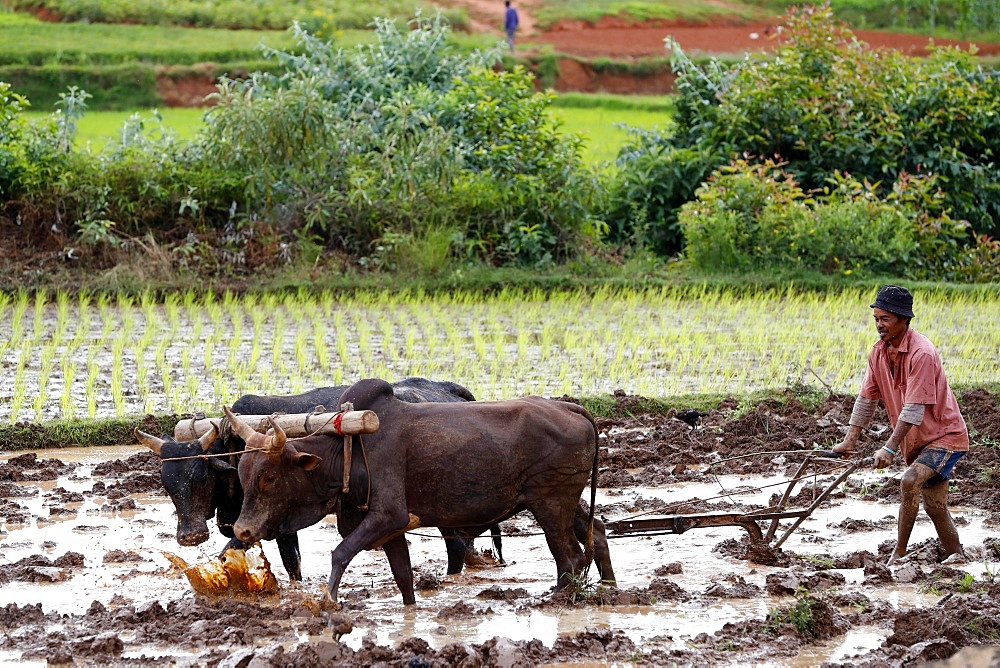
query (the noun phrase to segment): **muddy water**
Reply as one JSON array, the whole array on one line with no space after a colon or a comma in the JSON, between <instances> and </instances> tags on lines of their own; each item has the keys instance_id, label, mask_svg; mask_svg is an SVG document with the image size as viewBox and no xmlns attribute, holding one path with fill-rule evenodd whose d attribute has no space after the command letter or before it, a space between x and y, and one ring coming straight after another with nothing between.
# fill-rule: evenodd
<instances>
[{"instance_id":1,"label":"muddy water","mask_svg":"<svg viewBox=\"0 0 1000 668\"><path fill-rule=\"evenodd\" d=\"M651 604L577 607L541 606L555 581L554 563L530 516L523 514L504 524L504 552L507 564L467 570L459 575L445 576L446 560L442 539L430 529L409 534L415 580L439 580L440 588L418 590L416 606L405 610L381 552L360 553L345 573L340 593L356 628L341 641L357 650L365 636L387 647L415 635L437 649L454 642L481 643L497 636L520 640L537 639L549 647L560 637L592 628L620 629L639 647L682 648L700 632L712 633L728 622L765 617L769 609L789 601L762 593L748 598L705 596L714 584L729 586L737 579L764 589L766 575L781 569L748 563L712 550L727 538L743 539L745 531L737 527L694 529L680 535L611 537L611 551L620 589L648 588L656 569L677 561L682 571L669 577L692 597L686 601L658 601ZM27 508L24 524L5 523L0 538L0 565L41 554L54 560L70 551L84 555L84 568L73 569L68 580L47 583L9 582L0 587L0 605L41 603L45 612L84 614L94 601L110 606L158 601L165 607L169 601L194 597L187 580L162 556L166 550L192 563L205 562L220 551L226 540L216 533L202 546L184 548L175 543L173 506L166 496L135 494L136 510L112 511L101 493L89 493L94 486L93 467L104 460L128 458L138 447L38 451L38 456L81 465L56 481L16 483L23 491L39 490L36 495L10 499ZM894 505L861 502L848 497L819 508L786 542L785 549L800 554L842 554L864 549L875 552L879 543L894 537ZM761 503L782 478L721 476L717 484L693 483L611 492L602 489L597 505L652 498L675 500L716 497L726 491L742 503ZM304 582L290 585L272 542L262 547L282 585L282 597L320 596L329 573L329 553L340 539L332 520L300 532ZM814 646L784 665L804 666L841 658L880 645L889 632L886 628L861 626L832 641ZM880 586L877 596L900 608L932 605L940 598L913 585ZM955 508L964 544L977 546L987 535L982 512ZM878 521L889 516L876 531L846 533L835 525L848 518ZM866 591L861 569L846 569L844 591ZM53 502L50 495L57 489L87 494L82 502ZM924 517L917 523L911 545L936 535ZM525 591L501 601L478 597L491 588ZM104 563L115 550L133 554L129 561ZM961 567L979 577L988 566L982 561ZM463 602L474 612L449 617L448 610ZM0 661L18 661L17 653L0 652ZM176 658L183 650L160 647ZM763 491L740 494L735 491L758 487ZM478 548L488 548L489 540L480 538ZM143 646L147 656L158 648Z\"/></svg>"}]
</instances>

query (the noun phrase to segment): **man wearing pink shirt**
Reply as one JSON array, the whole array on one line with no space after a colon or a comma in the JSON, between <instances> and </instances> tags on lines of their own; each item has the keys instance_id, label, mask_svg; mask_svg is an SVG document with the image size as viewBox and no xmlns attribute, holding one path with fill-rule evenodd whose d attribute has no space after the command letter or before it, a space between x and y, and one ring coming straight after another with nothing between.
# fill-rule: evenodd
<instances>
[{"instance_id":1,"label":"man wearing pink shirt","mask_svg":"<svg viewBox=\"0 0 1000 668\"><path fill-rule=\"evenodd\" d=\"M908 467L901 480L902 497L897 526L897 543L888 565L905 556L921 499L938 535L946 561L953 563L964 559L961 543L947 505L948 481L955 463L969 450L969 434L955 397L946 380L940 358L934 346L927 338L910 327L910 320L914 317L911 293L903 287L887 285L880 289L872 307L879 340L869 352L866 374L852 412L849 430L844 440L832 449L839 455L848 455L855 449L862 431L870 423L879 399L884 403L893 431L886 444L874 454L874 467L886 468L899 452Z\"/></svg>"}]
</instances>

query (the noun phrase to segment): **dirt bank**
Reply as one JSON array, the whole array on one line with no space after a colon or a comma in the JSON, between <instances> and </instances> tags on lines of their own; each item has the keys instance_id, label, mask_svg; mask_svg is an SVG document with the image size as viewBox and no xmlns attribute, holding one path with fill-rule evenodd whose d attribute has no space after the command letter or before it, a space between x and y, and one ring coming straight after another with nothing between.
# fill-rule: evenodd
<instances>
[{"instance_id":1,"label":"dirt bank","mask_svg":"<svg viewBox=\"0 0 1000 668\"><path fill-rule=\"evenodd\" d=\"M750 52L770 52L781 44L780 20L743 22L724 17L705 23L672 22L666 21L634 22L615 17L606 17L595 23L579 21L562 21L547 29L539 29L535 24L530 3L518 4L521 20L518 42L518 54L533 62L543 52L554 51L557 55L558 72L551 85L556 91L601 92L620 94L666 94L673 91L674 76L665 68L653 72L629 73L620 68L595 67L595 60L613 60L627 64L631 61L670 56L664 46L664 38L671 37L688 55L738 56ZM163 73L157 78L157 88L166 106L198 106L204 103L205 96L215 91L213 77L196 73L185 77ZM926 56L930 45L970 48L970 42L882 31L856 30L854 36L871 47L894 49L913 56ZM471 19L470 28L473 32L491 34L501 39L502 3L489 0L451 0L448 4L466 7ZM976 43L980 56L1000 55L1000 43Z\"/></svg>"}]
</instances>

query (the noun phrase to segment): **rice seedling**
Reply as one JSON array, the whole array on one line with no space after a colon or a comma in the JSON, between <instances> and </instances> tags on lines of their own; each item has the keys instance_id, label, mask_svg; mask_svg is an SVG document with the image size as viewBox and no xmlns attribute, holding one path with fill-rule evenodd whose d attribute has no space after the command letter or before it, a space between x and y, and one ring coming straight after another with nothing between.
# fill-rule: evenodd
<instances>
[{"instance_id":1,"label":"rice seedling","mask_svg":"<svg viewBox=\"0 0 1000 668\"><path fill-rule=\"evenodd\" d=\"M73 394L73 387L76 371L76 362L71 358L67 357L63 359L61 369L63 381L62 391L60 395L60 409L61 417L65 419L73 419L76 413L76 409Z\"/></svg>"},{"instance_id":2,"label":"rice seedling","mask_svg":"<svg viewBox=\"0 0 1000 668\"><path fill-rule=\"evenodd\" d=\"M158 373L160 380L160 387L162 391L162 396L166 397L171 394L172 384L172 372L171 365L167 364L166 353L169 346L169 340L163 339L157 345L154 358L155 360L155 367Z\"/></svg>"},{"instance_id":3,"label":"rice seedling","mask_svg":"<svg viewBox=\"0 0 1000 668\"><path fill-rule=\"evenodd\" d=\"M124 372L122 364L117 361L121 358L115 358L116 362L112 368L110 391L116 417L124 417L126 406L124 392Z\"/></svg>"},{"instance_id":4,"label":"rice seedling","mask_svg":"<svg viewBox=\"0 0 1000 668\"><path fill-rule=\"evenodd\" d=\"M90 420L96 418L97 408L97 390L96 385L98 376L100 372L100 367L95 359L91 358L88 362L87 378L85 389L85 396L87 412L87 416Z\"/></svg>"},{"instance_id":5,"label":"rice seedling","mask_svg":"<svg viewBox=\"0 0 1000 668\"><path fill-rule=\"evenodd\" d=\"M284 368L283 360L284 354L284 339L286 331L284 312L281 308L276 308L273 317L273 326L274 336L272 344L271 367L276 373L281 373Z\"/></svg>"},{"instance_id":6,"label":"rice seedling","mask_svg":"<svg viewBox=\"0 0 1000 668\"><path fill-rule=\"evenodd\" d=\"M317 364L319 369L325 369L329 368L329 357L325 337L325 320L322 318L316 318L313 322L313 345Z\"/></svg>"},{"instance_id":7,"label":"rice seedling","mask_svg":"<svg viewBox=\"0 0 1000 668\"><path fill-rule=\"evenodd\" d=\"M305 375L308 367L308 350L307 333L305 329L297 329L294 342L294 352L297 365L297 371L299 376Z\"/></svg>"},{"instance_id":8,"label":"rice seedling","mask_svg":"<svg viewBox=\"0 0 1000 668\"><path fill-rule=\"evenodd\" d=\"M0 402L0 421L115 413L216 411L242 393L280 394L379 375L392 381L410 374L462 382L483 400L528 394L589 396L616 390L653 397L694 392L722 392L737 395L756 389L820 380L835 391L855 392L861 380L865 354L875 339L865 294L858 290L803 294L785 289L740 296L723 289L700 286L637 291L605 287L588 293L503 290L489 298L467 293L429 296L423 293L360 292L336 301L327 293L313 298L301 292L253 297L199 295L195 291L165 297L161 308L146 294L130 300L80 294L73 314L73 296L58 293L43 303L22 293L0 297L0 330L12 335L0 338L13 376L10 402ZM1000 299L987 292L937 294L923 293L917 328L935 341L954 384L995 381L994 360L982 350L1000 350L1000 332L992 325L1000 315ZM820 324L826 333L822 341L804 340L801 333ZM27 308L42 303L32 314L38 328L26 333ZM41 378L62 369L62 386Z\"/></svg>"}]
</instances>

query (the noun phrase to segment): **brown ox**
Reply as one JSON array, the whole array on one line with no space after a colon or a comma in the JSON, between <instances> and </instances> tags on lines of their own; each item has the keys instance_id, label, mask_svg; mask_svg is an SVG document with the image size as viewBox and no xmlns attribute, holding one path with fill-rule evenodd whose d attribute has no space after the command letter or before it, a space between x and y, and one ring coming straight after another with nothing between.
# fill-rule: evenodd
<instances>
[{"instance_id":1,"label":"brown ox","mask_svg":"<svg viewBox=\"0 0 1000 668\"><path fill-rule=\"evenodd\" d=\"M346 389L340 403L351 402L356 410L374 410L380 421L379 431L363 437L364 453L355 439L349 493L342 498L343 474L342 439L318 435L288 440L279 428L260 435L227 410L226 414L247 442L247 452L239 463L239 475L245 491L243 506L233 532L247 544L310 526L337 509L340 526L349 532L333 551L328 596L335 602L343 571L359 551L382 545L405 604L415 603L409 553L404 532L422 525L473 532L501 521L524 509L531 512L542 529L557 566L557 590L568 584L570 576L582 574L593 557L592 538L588 535L586 555L574 535L574 518L582 492L590 479L593 498L597 471L597 430L591 415L579 405L533 396L509 401L441 404L407 404L394 397L389 383L369 378Z\"/></svg>"}]
</instances>

